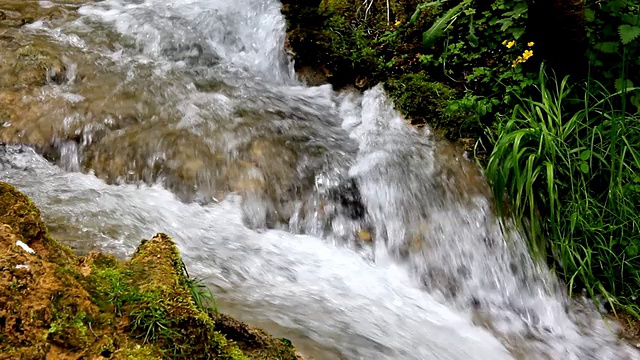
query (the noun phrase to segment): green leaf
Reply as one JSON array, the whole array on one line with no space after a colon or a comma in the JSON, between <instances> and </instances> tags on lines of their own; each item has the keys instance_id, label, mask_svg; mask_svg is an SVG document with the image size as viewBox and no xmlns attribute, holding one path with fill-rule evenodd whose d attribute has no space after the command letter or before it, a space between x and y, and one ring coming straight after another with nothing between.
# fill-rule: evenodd
<instances>
[{"instance_id":1,"label":"green leaf","mask_svg":"<svg viewBox=\"0 0 640 360\"><path fill-rule=\"evenodd\" d=\"M640 96L636 95L633 96L632 95L630 101L632 105L633 105L637 108L637 112L640 113Z\"/></svg>"},{"instance_id":2,"label":"green leaf","mask_svg":"<svg viewBox=\"0 0 640 360\"><path fill-rule=\"evenodd\" d=\"M591 151L589 150L584 150L580 155L580 159L584 161L588 160L589 159L591 155Z\"/></svg>"},{"instance_id":3,"label":"green leaf","mask_svg":"<svg viewBox=\"0 0 640 360\"><path fill-rule=\"evenodd\" d=\"M409 25L413 25L417 22L419 18L421 13L429 7L433 6L437 6L440 5L440 1L434 1L434 2L419 4L416 8L415 12L414 13L411 17L409 23Z\"/></svg>"},{"instance_id":4,"label":"green leaf","mask_svg":"<svg viewBox=\"0 0 640 360\"><path fill-rule=\"evenodd\" d=\"M462 10L470 4L471 0L465 0L456 6L452 8L435 21L433 25L429 29L423 33L423 45L426 49L432 47L437 39L444 35L444 33L449 26L454 22Z\"/></svg>"},{"instance_id":5,"label":"green leaf","mask_svg":"<svg viewBox=\"0 0 640 360\"><path fill-rule=\"evenodd\" d=\"M629 257L634 257L638 255L638 246L636 245L631 245L626 248L626 252Z\"/></svg>"},{"instance_id":6,"label":"green leaf","mask_svg":"<svg viewBox=\"0 0 640 360\"><path fill-rule=\"evenodd\" d=\"M477 47L479 44L479 38L474 34L469 34L467 37L467 39L472 47Z\"/></svg>"},{"instance_id":7,"label":"green leaf","mask_svg":"<svg viewBox=\"0 0 640 360\"><path fill-rule=\"evenodd\" d=\"M505 18L507 19L498 20L500 21L496 22L502 24L500 31L504 31L508 29L509 27L513 25L513 21L509 18Z\"/></svg>"},{"instance_id":8,"label":"green leaf","mask_svg":"<svg viewBox=\"0 0 640 360\"><path fill-rule=\"evenodd\" d=\"M514 8L513 13L518 16L520 16L526 13L528 9L528 5L527 2L519 2Z\"/></svg>"},{"instance_id":9,"label":"green leaf","mask_svg":"<svg viewBox=\"0 0 640 360\"><path fill-rule=\"evenodd\" d=\"M630 80L621 78L617 78L615 82L615 87L618 92L629 89L633 87L633 82Z\"/></svg>"},{"instance_id":10,"label":"green leaf","mask_svg":"<svg viewBox=\"0 0 640 360\"><path fill-rule=\"evenodd\" d=\"M631 14L622 14L621 17L622 21L628 24L633 25L637 25L638 23L638 16Z\"/></svg>"},{"instance_id":11,"label":"green leaf","mask_svg":"<svg viewBox=\"0 0 640 360\"><path fill-rule=\"evenodd\" d=\"M523 34L524 34L525 30L525 28L515 28L511 29L511 32L515 40L516 40L520 39Z\"/></svg>"},{"instance_id":12,"label":"green leaf","mask_svg":"<svg viewBox=\"0 0 640 360\"><path fill-rule=\"evenodd\" d=\"M595 20L595 11L592 9L586 8L584 11L585 16L585 20L588 22L591 22Z\"/></svg>"},{"instance_id":13,"label":"green leaf","mask_svg":"<svg viewBox=\"0 0 640 360\"><path fill-rule=\"evenodd\" d=\"M618 42L603 42L595 45L595 49L596 49L604 53L613 53L617 52L617 51L619 44Z\"/></svg>"},{"instance_id":14,"label":"green leaf","mask_svg":"<svg viewBox=\"0 0 640 360\"><path fill-rule=\"evenodd\" d=\"M477 110L478 108L478 115L482 116L486 115L487 111L487 107L483 105L479 104Z\"/></svg>"},{"instance_id":15,"label":"green leaf","mask_svg":"<svg viewBox=\"0 0 640 360\"><path fill-rule=\"evenodd\" d=\"M608 2L606 6L607 7L611 10L610 11L615 13L619 11L621 9L628 4L628 1L626 0L612 0Z\"/></svg>"},{"instance_id":16,"label":"green leaf","mask_svg":"<svg viewBox=\"0 0 640 360\"><path fill-rule=\"evenodd\" d=\"M586 162L582 162L580 165L580 169L584 174L588 174L589 172L589 166Z\"/></svg>"},{"instance_id":17,"label":"green leaf","mask_svg":"<svg viewBox=\"0 0 640 360\"><path fill-rule=\"evenodd\" d=\"M636 26L633 26L625 24L626 25L620 25L618 29L618 32L620 36L621 42L626 45L630 43L635 40L639 35L640 37L640 27Z\"/></svg>"}]
</instances>

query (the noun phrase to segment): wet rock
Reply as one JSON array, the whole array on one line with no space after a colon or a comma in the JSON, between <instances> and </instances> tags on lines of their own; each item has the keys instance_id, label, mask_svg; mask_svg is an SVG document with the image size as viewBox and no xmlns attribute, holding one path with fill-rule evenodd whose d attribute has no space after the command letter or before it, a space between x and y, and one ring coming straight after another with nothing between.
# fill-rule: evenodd
<instances>
[{"instance_id":1,"label":"wet rock","mask_svg":"<svg viewBox=\"0 0 640 360\"><path fill-rule=\"evenodd\" d=\"M42 32L18 28L8 28L0 31L0 72L0 143L29 145L48 159L69 171L90 171L111 184L160 182L184 201L214 201L232 193L238 193L255 210L262 214L253 225L257 227L269 227L288 223L297 202L310 196L314 189L315 175L322 170L331 149L310 142L313 137L326 137L324 127L312 128L310 120L285 103L265 110L262 104L243 104L230 115L216 109L200 108L210 106L212 101L175 103L187 91L180 82L164 78L159 80L153 64L136 63L124 65L113 59L95 52L90 53L56 40ZM164 49L164 57L185 62L187 68L199 70L216 65L218 57L210 47L197 42L169 44ZM136 46L109 30L81 39L93 48L116 52ZM70 11L75 7L54 3L47 10L36 6L16 7L0 0L0 10L33 15L44 22L55 7ZM198 88L223 94L231 89L228 84L187 72L165 75L191 79ZM355 207L348 211L357 217L362 211Z\"/></svg>"},{"instance_id":2,"label":"wet rock","mask_svg":"<svg viewBox=\"0 0 640 360\"><path fill-rule=\"evenodd\" d=\"M0 31L4 28L18 28L25 25L30 24L38 20L56 23L67 20L75 16L75 7L69 6L74 3L79 4L85 1L74 0L70 1L64 1L64 6L57 6L43 7L36 1L24 1L0 0Z\"/></svg>"},{"instance_id":3,"label":"wet rock","mask_svg":"<svg viewBox=\"0 0 640 360\"><path fill-rule=\"evenodd\" d=\"M336 201L341 205L345 214L353 219L361 219L364 217L366 210L363 204L357 183L354 179L349 179L344 181L339 185L328 190L330 200Z\"/></svg>"},{"instance_id":4,"label":"wet rock","mask_svg":"<svg viewBox=\"0 0 640 360\"><path fill-rule=\"evenodd\" d=\"M60 84L66 81L65 75L66 67L56 52L52 49L35 42L30 44L22 46L16 52L17 57L16 62L13 66L13 75L17 80L17 84L25 86L41 86L50 83Z\"/></svg>"},{"instance_id":5,"label":"wet rock","mask_svg":"<svg viewBox=\"0 0 640 360\"><path fill-rule=\"evenodd\" d=\"M317 86L328 83L328 80L332 75L326 68L322 67L318 69L310 66L303 66L296 70L298 78L305 82L308 86Z\"/></svg>"},{"instance_id":6,"label":"wet rock","mask_svg":"<svg viewBox=\"0 0 640 360\"><path fill-rule=\"evenodd\" d=\"M215 317L215 330L224 334L237 343L239 347L253 358L260 359L268 358L281 359L290 359L292 345L290 341L284 338L276 339L270 336L260 329L249 327L242 323L230 317L223 314L217 314ZM297 360L302 358L298 355L296 355Z\"/></svg>"},{"instance_id":7,"label":"wet rock","mask_svg":"<svg viewBox=\"0 0 640 360\"><path fill-rule=\"evenodd\" d=\"M178 43L180 44L170 46L164 49L163 50L164 55L175 61L182 61L191 66L212 67L220 62L220 56L218 55L211 49L198 43Z\"/></svg>"},{"instance_id":8,"label":"wet rock","mask_svg":"<svg viewBox=\"0 0 640 360\"><path fill-rule=\"evenodd\" d=\"M360 241L368 242L372 241L372 237L370 232L365 230L360 230L357 232L357 236Z\"/></svg>"},{"instance_id":9,"label":"wet rock","mask_svg":"<svg viewBox=\"0 0 640 360\"><path fill-rule=\"evenodd\" d=\"M0 182L0 222L5 228L5 232L13 235L8 244L6 239L1 242L3 249L16 241L21 241L30 247L34 249L39 256L51 261L65 263L71 259L71 253L69 249L59 245L55 241L49 237L45 226L40 218L40 211L27 197L23 195L14 188L4 183Z\"/></svg>"}]
</instances>

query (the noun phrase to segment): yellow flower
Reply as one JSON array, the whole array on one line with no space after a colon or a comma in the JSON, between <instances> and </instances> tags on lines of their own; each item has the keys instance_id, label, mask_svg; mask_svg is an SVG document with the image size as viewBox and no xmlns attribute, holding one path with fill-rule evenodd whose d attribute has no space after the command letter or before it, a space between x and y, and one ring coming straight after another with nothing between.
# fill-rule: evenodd
<instances>
[{"instance_id":1,"label":"yellow flower","mask_svg":"<svg viewBox=\"0 0 640 360\"><path fill-rule=\"evenodd\" d=\"M510 41L506 46L509 48L511 48L515 45L515 41Z\"/></svg>"},{"instance_id":2,"label":"yellow flower","mask_svg":"<svg viewBox=\"0 0 640 360\"><path fill-rule=\"evenodd\" d=\"M526 45L530 47L534 46L535 43L534 42L530 42Z\"/></svg>"},{"instance_id":3,"label":"yellow flower","mask_svg":"<svg viewBox=\"0 0 640 360\"><path fill-rule=\"evenodd\" d=\"M512 67L515 68L519 63L523 63L526 62L526 58L523 58L523 56L518 56L518 58L517 59L513 61L513 63Z\"/></svg>"},{"instance_id":4,"label":"yellow flower","mask_svg":"<svg viewBox=\"0 0 640 360\"><path fill-rule=\"evenodd\" d=\"M522 56L525 61L529 59L529 58L533 56L533 51L531 50L525 50Z\"/></svg>"},{"instance_id":5,"label":"yellow flower","mask_svg":"<svg viewBox=\"0 0 640 360\"><path fill-rule=\"evenodd\" d=\"M401 25L403 23L399 20L397 21L396 21L395 25L396 27Z\"/></svg>"},{"instance_id":6,"label":"yellow flower","mask_svg":"<svg viewBox=\"0 0 640 360\"><path fill-rule=\"evenodd\" d=\"M501 43L504 45L506 45L508 41L509 40L505 40Z\"/></svg>"}]
</instances>

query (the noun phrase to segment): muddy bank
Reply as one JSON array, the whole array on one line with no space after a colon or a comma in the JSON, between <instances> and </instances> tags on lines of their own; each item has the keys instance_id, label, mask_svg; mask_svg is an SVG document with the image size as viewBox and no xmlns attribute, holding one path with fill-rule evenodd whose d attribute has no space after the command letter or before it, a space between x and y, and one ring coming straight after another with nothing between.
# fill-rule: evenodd
<instances>
[{"instance_id":1,"label":"muddy bank","mask_svg":"<svg viewBox=\"0 0 640 360\"><path fill-rule=\"evenodd\" d=\"M213 359L297 359L293 346L288 340L273 338L261 330L253 328L217 312L211 294L197 281L189 278L174 242L167 235L159 234L149 240L143 240L130 260L119 263L113 256L94 252L80 257L51 238L40 218L39 210L28 198L9 185L0 181L0 286L0 359L151 359L164 358Z\"/></svg>"}]
</instances>

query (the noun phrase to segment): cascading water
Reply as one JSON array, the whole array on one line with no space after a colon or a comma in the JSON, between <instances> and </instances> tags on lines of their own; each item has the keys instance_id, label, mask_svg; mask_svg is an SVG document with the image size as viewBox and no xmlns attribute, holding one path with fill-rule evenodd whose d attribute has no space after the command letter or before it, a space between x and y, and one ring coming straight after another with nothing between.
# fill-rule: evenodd
<instances>
[{"instance_id":1,"label":"cascading water","mask_svg":"<svg viewBox=\"0 0 640 360\"><path fill-rule=\"evenodd\" d=\"M191 272L207 279L221 301L243 319L289 337L312 358L393 359L640 359L636 350L618 342L598 313L563 296L561 287L545 267L534 263L517 231L493 215L486 187L474 166L426 133L412 128L393 110L380 86L361 94L334 92L330 86L308 87L297 81L284 51L284 21L276 0L147 0L141 1L111 0L81 6L78 19L61 25L39 21L22 30L53 39L65 49L65 75L23 97L24 104L41 110L38 117L4 127L21 142L33 143L65 170L51 165L29 148L5 146L0 154L0 176L33 197L44 211L53 233L83 251L95 248L124 255L136 246L135 240L161 230L175 237ZM373 242L362 241L361 234L370 234ZM124 185L143 182L153 186ZM79 174L86 168L94 174Z\"/></svg>"}]
</instances>

